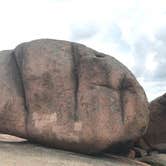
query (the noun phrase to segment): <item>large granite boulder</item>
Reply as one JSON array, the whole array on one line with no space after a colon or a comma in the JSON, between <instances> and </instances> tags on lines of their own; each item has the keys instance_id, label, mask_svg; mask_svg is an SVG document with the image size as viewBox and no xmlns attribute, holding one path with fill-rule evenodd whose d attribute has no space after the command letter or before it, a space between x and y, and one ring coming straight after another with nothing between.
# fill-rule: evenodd
<instances>
[{"instance_id":1,"label":"large granite boulder","mask_svg":"<svg viewBox=\"0 0 166 166\"><path fill-rule=\"evenodd\" d=\"M150 120L148 129L143 139L149 148L149 149L156 150L154 149L161 151L165 151L166 153L166 94L163 95L157 98L151 102L149 107L150 109Z\"/></svg>"},{"instance_id":2,"label":"large granite boulder","mask_svg":"<svg viewBox=\"0 0 166 166\"><path fill-rule=\"evenodd\" d=\"M86 153L93 153L100 152L104 150L109 150L113 152L118 152L117 147L124 149L125 145L129 146L132 141L140 137L145 131L147 127L149 114L147 100L144 91L130 71L122 64L112 57L96 51L80 44L64 41L43 39L21 44L13 50L0 52L0 80L0 132L26 138L30 141L57 148Z\"/></svg>"}]
</instances>

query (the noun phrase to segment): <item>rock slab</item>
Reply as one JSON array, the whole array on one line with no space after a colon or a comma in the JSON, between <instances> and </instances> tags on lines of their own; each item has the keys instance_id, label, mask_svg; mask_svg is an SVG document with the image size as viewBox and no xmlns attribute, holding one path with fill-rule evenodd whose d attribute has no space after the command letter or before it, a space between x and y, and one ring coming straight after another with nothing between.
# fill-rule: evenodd
<instances>
[{"instance_id":1,"label":"rock slab","mask_svg":"<svg viewBox=\"0 0 166 166\"><path fill-rule=\"evenodd\" d=\"M128 159L123 159L116 157L109 158L105 158L90 156L82 155L65 151L63 151L52 149L45 148L31 144L26 142L14 143L8 143L0 142L0 165L9 166L121 166L148 166L150 165L144 163Z\"/></svg>"}]
</instances>

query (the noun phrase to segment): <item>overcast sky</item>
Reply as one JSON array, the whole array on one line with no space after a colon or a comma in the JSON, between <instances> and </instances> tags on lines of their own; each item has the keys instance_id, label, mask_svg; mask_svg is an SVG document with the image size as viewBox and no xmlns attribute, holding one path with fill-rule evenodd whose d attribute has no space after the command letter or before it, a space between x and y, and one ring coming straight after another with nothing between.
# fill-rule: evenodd
<instances>
[{"instance_id":1,"label":"overcast sky","mask_svg":"<svg viewBox=\"0 0 166 166\"><path fill-rule=\"evenodd\" d=\"M143 86L146 92L148 99L151 100L166 92L166 0L0 0L0 50L12 49L19 43L41 38L48 38L68 40L82 43L90 47L108 54L115 57L129 68L136 76L141 85Z\"/></svg>"}]
</instances>

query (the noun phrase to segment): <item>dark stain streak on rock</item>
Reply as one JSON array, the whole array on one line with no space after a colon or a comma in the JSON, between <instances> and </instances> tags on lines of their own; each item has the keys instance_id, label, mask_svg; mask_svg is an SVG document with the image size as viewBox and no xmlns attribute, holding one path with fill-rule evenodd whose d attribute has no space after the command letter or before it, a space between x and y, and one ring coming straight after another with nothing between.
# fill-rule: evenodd
<instances>
[{"instance_id":1,"label":"dark stain streak on rock","mask_svg":"<svg viewBox=\"0 0 166 166\"><path fill-rule=\"evenodd\" d=\"M17 60L15 53L14 52L12 53L13 57L14 60L17 68L18 74L20 78L20 83L21 81L20 85L22 90L22 92L24 103L25 111L28 112L28 108L27 103L25 90L24 83L22 76L20 65L23 65L18 63L20 62L23 60L19 60L19 62Z\"/></svg>"},{"instance_id":2,"label":"dark stain streak on rock","mask_svg":"<svg viewBox=\"0 0 166 166\"><path fill-rule=\"evenodd\" d=\"M120 107L121 109L122 121L124 125L124 118L125 120L124 116L125 117L124 113L125 115L124 108L124 98L123 100L124 96L124 91L122 90L120 90L120 95L119 93L120 97Z\"/></svg>"},{"instance_id":3,"label":"dark stain streak on rock","mask_svg":"<svg viewBox=\"0 0 166 166\"><path fill-rule=\"evenodd\" d=\"M79 85L79 81L80 65L80 56L78 51L78 47L75 43L71 43L71 49L72 55L71 53L73 60L73 73L74 89L74 97L75 101L74 110L74 120L77 121L78 119L78 95Z\"/></svg>"},{"instance_id":4,"label":"dark stain streak on rock","mask_svg":"<svg viewBox=\"0 0 166 166\"><path fill-rule=\"evenodd\" d=\"M18 68L18 71L21 73L22 68L23 64L23 56L24 46L22 46L21 45L20 50L16 58L15 51L13 51L14 59L15 57L16 64ZM24 58L25 58L25 57L24 56Z\"/></svg>"},{"instance_id":5,"label":"dark stain streak on rock","mask_svg":"<svg viewBox=\"0 0 166 166\"><path fill-rule=\"evenodd\" d=\"M24 85L24 81L22 77L22 71L21 73L22 68L22 64L20 64L20 62L22 63L23 61L23 55L22 55L18 57L20 59L17 59L17 58L14 51L13 50L12 54L15 64L17 68L18 75L20 79L20 86L22 93L24 104L24 109L26 113L25 120L25 127L27 135L28 135L28 128L27 130L28 122L28 117L29 111L26 97L26 93ZM21 54L23 54L22 52L21 50Z\"/></svg>"},{"instance_id":6,"label":"dark stain streak on rock","mask_svg":"<svg viewBox=\"0 0 166 166\"><path fill-rule=\"evenodd\" d=\"M15 62L15 58L12 53L11 55L10 53L10 60L8 64L10 67L10 76L12 81L14 81L15 86L16 84L16 89L19 95L22 97L23 92L22 91L21 78L20 80L19 72L17 68L17 66Z\"/></svg>"},{"instance_id":7,"label":"dark stain streak on rock","mask_svg":"<svg viewBox=\"0 0 166 166\"><path fill-rule=\"evenodd\" d=\"M125 91L127 87L126 80L126 76L124 76L121 81L120 84L119 90L120 102L121 111L122 119L122 123L124 124L125 117L124 104L125 104L124 101L124 91Z\"/></svg>"}]
</instances>

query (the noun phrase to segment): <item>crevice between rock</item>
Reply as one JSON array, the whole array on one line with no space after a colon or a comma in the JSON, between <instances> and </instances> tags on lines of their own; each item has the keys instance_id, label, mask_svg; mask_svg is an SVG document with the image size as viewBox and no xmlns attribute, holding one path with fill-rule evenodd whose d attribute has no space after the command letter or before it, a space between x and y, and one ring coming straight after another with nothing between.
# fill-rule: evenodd
<instances>
[{"instance_id":1,"label":"crevice between rock","mask_svg":"<svg viewBox=\"0 0 166 166\"><path fill-rule=\"evenodd\" d=\"M124 76L121 81L119 89L119 95L120 103L121 111L122 121L123 125L125 122L125 117L124 102L124 92L126 87L125 83L126 85L125 81L126 83L126 76Z\"/></svg>"},{"instance_id":2,"label":"crevice between rock","mask_svg":"<svg viewBox=\"0 0 166 166\"><path fill-rule=\"evenodd\" d=\"M28 128L27 130L28 122L28 117L29 111L26 97L26 93L24 85L24 83L21 70L20 66L21 64L19 66L19 63L16 56L15 52L13 50L12 54L14 61L15 62L18 73L18 75L20 79L20 86L22 87L20 87L22 91L22 95L24 104L24 110L26 114L25 115L25 129L27 136L28 134Z\"/></svg>"},{"instance_id":3,"label":"crevice between rock","mask_svg":"<svg viewBox=\"0 0 166 166\"><path fill-rule=\"evenodd\" d=\"M74 108L74 120L77 121L78 121L78 96L79 86L79 82L80 66L80 56L78 51L78 47L75 43L71 43L71 53L73 60L73 74L74 90L74 101L75 99L74 103L75 101Z\"/></svg>"}]
</instances>

